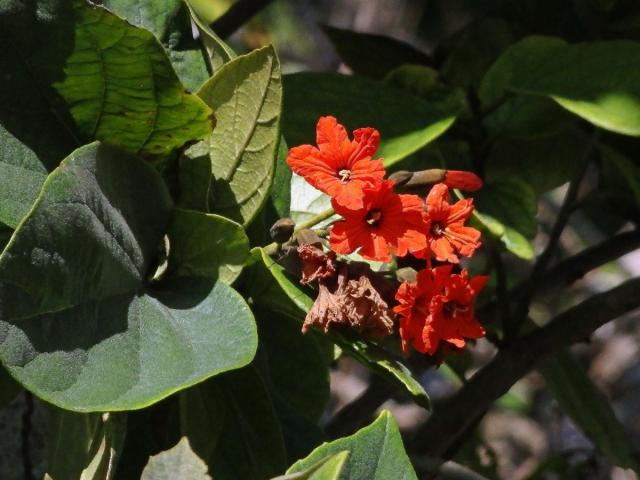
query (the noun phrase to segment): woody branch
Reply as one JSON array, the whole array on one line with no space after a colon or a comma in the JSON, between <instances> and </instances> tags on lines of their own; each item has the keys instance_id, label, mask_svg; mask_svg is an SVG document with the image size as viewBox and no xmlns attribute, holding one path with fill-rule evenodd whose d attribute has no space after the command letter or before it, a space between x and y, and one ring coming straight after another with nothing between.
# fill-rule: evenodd
<instances>
[{"instance_id":1,"label":"woody branch","mask_svg":"<svg viewBox=\"0 0 640 480\"><path fill-rule=\"evenodd\" d=\"M640 298L637 294L640 284L640 277L628 281L610 291L594 296L561 314L544 327L520 338L498 353L492 361L469 380L461 389L438 408L433 413L410 442L409 448L414 451L440 458L447 459L454 455L461 438L465 438L469 431L495 401L509 390L511 386L533 368L539 361L552 352L584 340L595 330L606 323L640 306Z\"/></svg>"}]
</instances>

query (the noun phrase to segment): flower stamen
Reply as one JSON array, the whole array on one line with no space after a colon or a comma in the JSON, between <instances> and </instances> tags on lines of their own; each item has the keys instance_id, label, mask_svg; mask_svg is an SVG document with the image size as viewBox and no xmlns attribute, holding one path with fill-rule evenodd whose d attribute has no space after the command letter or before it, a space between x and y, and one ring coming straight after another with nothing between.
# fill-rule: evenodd
<instances>
[{"instance_id":1,"label":"flower stamen","mask_svg":"<svg viewBox=\"0 0 640 480\"><path fill-rule=\"evenodd\" d=\"M350 179L352 174L351 170L345 169L341 169L338 173L339 179L340 177L340 182L344 184L348 182Z\"/></svg>"},{"instance_id":2,"label":"flower stamen","mask_svg":"<svg viewBox=\"0 0 640 480\"><path fill-rule=\"evenodd\" d=\"M369 211L367 215L365 220L368 225L372 226L376 226L380 221L382 217L382 213L381 211L377 209L372 209L374 210Z\"/></svg>"}]
</instances>

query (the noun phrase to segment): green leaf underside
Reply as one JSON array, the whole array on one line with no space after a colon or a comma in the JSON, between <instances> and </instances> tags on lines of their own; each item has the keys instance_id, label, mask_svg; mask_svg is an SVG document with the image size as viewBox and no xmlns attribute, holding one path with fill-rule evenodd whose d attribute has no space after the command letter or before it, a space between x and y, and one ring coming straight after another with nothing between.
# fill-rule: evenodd
<instances>
[{"instance_id":1,"label":"green leaf underside","mask_svg":"<svg viewBox=\"0 0 640 480\"><path fill-rule=\"evenodd\" d=\"M253 357L257 344L255 324L248 307L239 294L224 284L185 279L170 293L144 291L145 278L169 220L171 201L159 175L150 166L130 155L95 143L76 150L48 179L33 209L20 225L0 258L0 359L17 380L41 398L67 409L81 411L98 411L140 408L219 372L245 365Z\"/></svg>"},{"instance_id":2,"label":"green leaf underside","mask_svg":"<svg viewBox=\"0 0 640 480\"><path fill-rule=\"evenodd\" d=\"M211 480L211 476L207 474L208 468L205 462L193 452L187 438L183 437L174 447L151 457L141 476L141 480L175 480L179 479L190 480Z\"/></svg>"},{"instance_id":3,"label":"green leaf underside","mask_svg":"<svg viewBox=\"0 0 640 480\"><path fill-rule=\"evenodd\" d=\"M569 44L558 38L548 37L528 37L512 46L495 62L483 81L480 96L484 103L490 103L499 98L504 90L524 94L548 96L569 111L604 129L627 135L640 136L640 70L632 67L640 61L640 43L629 41L609 41Z\"/></svg>"},{"instance_id":4,"label":"green leaf underside","mask_svg":"<svg viewBox=\"0 0 640 480\"><path fill-rule=\"evenodd\" d=\"M280 476L271 480L339 480L342 471L349 455L349 451L343 451L327 457L319 461L302 472L289 474Z\"/></svg>"},{"instance_id":5,"label":"green leaf underside","mask_svg":"<svg viewBox=\"0 0 640 480\"><path fill-rule=\"evenodd\" d=\"M401 437L396 422L388 411L383 411L376 421L351 436L339 439L322 445L315 450L306 458L295 463L286 473L294 473L303 471L327 456L336 454L348 450L349 455L340 474L337 478L341 480L402 480L417 479L415 472L404 449Z\"/></svg>"},{"instance_id":6,"label":"green leaf underside","mask_svg":"<svg viewBox=\"0 0 640 480\"><path fill-rule=\"evenodd\" d=\"M563 412L570 416L575 423L591 440L602 453L615 465L625 468L632 468L638 471L639 466L633 455L634 447L623 427L617 419L613 410L608 400L594 384L572 354L567 349L555 354L549 359L543 362L539 369L545 380L546 385L558 403Z\"/></svg>"},{"instance_id":7,"label":"green leaf underside","mask_svg":"<svg viewBox=\"0 0 640 480\"><path fill-rule=\"evenodd\" d=\"M135 26L141 27L152 32L162 44L178 76L189 90L194 91L202 85L209 77L205 58L197 42L192 37L190 14L184 1L180 0L138 0L134 2L127 0L103 0L95 3L101 4L111 11L124 18Z\"/></svg>"},{"instance_id":8,"label":"green leaf underside","mask_svg":"<svg viewBox=\"0 0 640 480\"><path fill-rule=\"evenodd\" d=\"M278 264L272 259L261 248L253 248L251 252L251 277L249 285L250 293L254 301L274 311L288 316L301 322L314 303L310 296L286 275L283 267ZM430 410L430 400L420 383L413 377L409 369L382 349L371 343L361 340L350 340L337 333L329 333L331 340L347 353L367 367L404 389L418 405Z\"/></svg>"},{"instance_id":9,"label":"green leaf underside","mask_svg":"<svg viewBox=\"0 0 640 480\"><path fill-rule=\"evenodd\" d=\"M189 438L196 453L208 462L212 476L217 480L260 480L274 476L286 469L286 454L281 430L274 412L270 397L263 380L254 365L222 375L181 393L181 411L182 433Z\"/></svg>"},{"instance_id":10,"label":"green leaf underside","mask_svg":"<svg viewBox=\"0 0 640 480\"><path fill-rule=\"evenodd\" d=\"M50 412L48 422L48 447L47 478L54 480L64 480L74 478L81 480L89 480L100 479L109 480L114 478L115 469L121 452L126 432L126 414L80 414L50 407Z\"/></svg>"},{"instance_id":11,"label":"green leaf underside","mask_svg":"<svg viewBox=\"0 0 640 480\"><path fill-rule=\"evenodd\" d=\"M380 147L375 158L382 158L386 166L390 166L424 146L445 132L455 121L456 111L451 111L446 103L438 102L430 102L399 89L387 86L379 82L362 77L323 73L297 73L284 76L284 87L283 130L287 143L291 146L306 144L315 144L315 127L319 117L325 115L333 115L350 130L370 126L379 130L381 134Z\"/></svg>"},{"instance_id":12,"label":"green leaf underside","mask_svg":"<svg viewBox=\"0 0 640 480\"><path fill-rule=\"evenodd\" d=\"M269 193L275 169L275 162L280 134L279 128L282 91L279 63L273 47L269 46L236 58L219 69L210 80L206 82L198 92L199 96L216 111L217 126L208 138L187 150L186 155L194 159L205 156L210 158L213 181L211 188L211 211L227 217L247 226L261 208Z\"/></svg>"},{"instance_id":13,"label":"green leaf underside","mask_svg":"<svg viewBox=\"0 0 640 480\"><path fill-rule=\"evenodd\" d=\"M143 155L164 156L191 140L204 137L211 129L210 110L199 98L186 92L176 76L161 46L150 32L134 27L102 8L77 0L38 1L33 5L11 0L0 5L0 40L4 46L0 56L0 68L3 73L0 83L0 139L0 221L14 228L29 210L48 173L67 155L84 140L99 139Z\"/></svg>"},{"instance_id":14,"label":"green leaf underside","mask_svg":"<svg viewBox=\"0 0 640 480\"><path fill-rule=\"evenodd\" d=\"M230 285L240 274L249 254L249 240L242 226L224 217L189 210L175 209L169 229L170 251L169 263L171 273L177 276L215 278Z\"/></svg>"}]
</instances>

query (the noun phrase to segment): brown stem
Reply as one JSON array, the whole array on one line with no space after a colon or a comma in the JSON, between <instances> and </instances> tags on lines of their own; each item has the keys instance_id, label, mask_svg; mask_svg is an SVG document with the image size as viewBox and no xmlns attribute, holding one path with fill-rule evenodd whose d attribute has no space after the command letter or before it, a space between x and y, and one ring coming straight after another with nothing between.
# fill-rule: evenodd
<instances>
[{"instance_id":1,"label":"brown stem","mask_svg":"<svg viewBox=\"0 0 640 480\"><path fill-rule=\"evenodd\" d=\"M223 39L225 39L231 35L245 23L258 13L264 8L271 3L272 0L238 0L220 17L213 22L210 26L215 33Z\"/></svg>"},{"instance_id":2,"label":"brown stem","mask_svg":"<svg viewBox=\"0 0 640 480\"><path fill-rule=\"evenodd\" d=\"M478 421L494 402L509 390L511 386L533 368L539 361L552 352L584 340L596 329L608 322L640 306L640 296L636 295L640 287L640 278L634 278L607 292L595 295L576 306L559 315L545 326L515 341L497 354L491 362L479 371L455 394L434 411L410 443L410 449L427 455L445 459L450 458Z\"/></svg>"}]
</instances>

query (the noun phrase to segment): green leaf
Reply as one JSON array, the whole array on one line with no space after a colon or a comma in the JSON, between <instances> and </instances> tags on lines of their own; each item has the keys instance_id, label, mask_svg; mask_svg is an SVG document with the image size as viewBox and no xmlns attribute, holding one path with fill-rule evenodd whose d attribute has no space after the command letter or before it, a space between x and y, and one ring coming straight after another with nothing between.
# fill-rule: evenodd
<instances>
[{"instance_id":1,"label":"green leaf","mask_svg":"<svg viewBox=\"0 0 640 480\"><path fill-rule=\"evenodd\" d=\"M333 115L349 129L371 126L379 130L381 134L380 147L376 155L383 158L385 165L389 166L421 148L445 132L454 122L457 111L452 111L446 102L430 102L402 90L362 77L322 73L298 73L284 76L284 87L285 91L283 115L283 131L288 144L293 147L302 144L315 144L315 127L319 117L328 114Z\"/></svg>"},{"instance_id":2,"label":"green leaf","mask_svg":"<svg viewBox=\"0 0 640 480\"><path fill-rule=\"evenodd\" d=\"M182 431L191 441L194 449L210 466L212 476L217 480L261 480L277 474L285 468L286 456L282 434L266 387L256 368L252 365L243 369L228 373L186 391L181 394L181 413Z\"/></svg>"},{"instance_id":3,"label":"green leaf","mask_svg":"<svg viewBox=\"0 0 640 480\"><path fill-rule=\"evenodd\" d=\"M494 110L484 117L483 122L489 134L495 137L506 137L510 139L544 139L551 136L557 136L575 121L575 117L565 110L552 100L545 97L517 96L504 99L502 104L496 105Z\"/></svg>"},{"instance_id":4,"label":"green leaf","mask_svg":"<svg viewBox=\"0 0 640 480\"><path fill-rule=\"evenodd\" d=\"M535 252L530 240L534 237L537 230L537 223L535 217L537 206L536 197L532 188L525 182L515 178L500 178L493 181L487 182L482 190L478 191L474 196L475 203L477 207L473 218L491 234L500 240L510 252L519 257L528 260L533 259Z\"/></svg>"},{"instance_id":5,"label":"green leaf","mask_svg":"<svg viewBox=\"0 0 640 480\"><path fill-rule=\"evenodd\" d=\"M75 150L47 180L33 209L16 231L0 258L0 359L18 381L41 398L69 410L97 411L141 408L217 373L246 365L254 354L257 342L254 322L250 310L240 295L224 284L185 279L168 292L145 289L146 276L153 272L153 260L169 220L171 201L160 176L149 165L130 155L95 143Z\"/></svg>"},{"instance_id":6,"label":"green leaf","mask_svg":"<svg viewBox=\"0 0 640 480\"><path fill-rule=\"evenodd\" d=\"M307 292L300 287L286 275L284 268L272 259L261 248L253 248L251 252L251 256L248 283L248 288L254 302L259 305L263 305L273 311L302 322L314 302ZM388 352L372 343L357 339L350 339L338 333L329 333L331 340L335 343L345 352L368 368L405 390L412 398L414 402L426 409L430 409L430 400L420 383L413 377L409 369Z\"/></svg>"},{"instance_id":7,"label":"green leaf","mask_svg":"<svg viewBox=\"0 0 640 480\"><path fill-rule=\"evenodd\" d=\"M517 35L514 29L514 24L499 18L487 17L483 16L480 20L471 22L450 40L451 46L450 52L440 69L442 77L448 84L465 88L477 87L486 71L503 50L516 41Z\"/></svg>"},{"instance_id":8,"label":"green leaf","mask_svg":"<svg viewBox=\"0 0 640 480\"><path fill-rule=\"evenodd\" d=\"M639 468L633 454L634 448L625 430L616 417L611 405L607 399L592 382L584 370L569 351L563 350L542 363L539 367L548 388L558 403L560 407L593 442L600 451L615 465L625 468L632 468L637 472Z\"/></svg>"},{"instance_id":9,"label":"green leaf","mask_svg":"<svg viewBox=\"0 0 640 480\"><path fill-rule=\"evenodd\" d=\"M396 68L406 64L428 65L432 63L427 55L408 44L387 36L357 32L324 25L322 29L333 45L342 61L356 74L382 80L387 73Z\"/></svg>"},{"instance_id":10,"label":"green leaf","mask_svg":"<svg viewBox=\"0 0 640 480\"><path fill-rule=\"evenodd\" d=\"M211 211L248 225L260 209L268 196L273 178L278 145L282 90L279 63L273 47L269 46L239 57L226 64L199 90L198 95L216 111L217 125L212 134L204 141L190 148L186 153L191 158L206 157L210 158L213 177Z\"/></svg>"},{"instance_id":11,"label":"green leaf","mask_svg":"<svg viewBox=\"0 0 640 480\"><path fill-rule=\"evenodd\" d=\"M48 438L47 447L48 453L47 478L54 480L64 480L74 478L81 480L109 480L114 478L115 470L121 453L126 431L127 418L125 414L84 414L74 413L50 407L48 423Z\"/></svg>"},{"instance_id":12,"label":"green leaf","mask_svg":"<svg viewBox=\"0 0 640 480\"><path fill-rule=\"evenodd\" d=\"M290 216L297 225L307 221L321 213L326 211L332 208L331 197L310 185L304 178L296 174L292 174L290 182ZM330 218L317 224L316 227L322 227L327 225L339 217L335 215Z\"/></svg>"},{"instance_id":13,"label":"green leaf","mask_svg":"<svg viewBox=\"0 0 640 480\"><path fill-rule=\"evenodd\" d=\"M277 157L273 183L270 195L273 206L278 218L290 217L291 193L292 172L286 161L288 150L285 139L281 138Z\"/></svg>"},{"instance_id":14,"label":"green leaf","mask_svg":"<svg viewBox=\"0 0 640 480\"><path fill-rule=\"evenodd\" d=\"M302 334L299 321L259 308L258 329L261 347L255 362L273 401L275 411L281 426L287 451L288 464L306 455L326 438L317 425L318 421L325 410L330 397L329 366L333 359L334 344L322 333L314 331Z\"/></svg>"},{"instance_id":15,"label":"green leaf","mask_svg":"<svg viewBox=\"0 0 640 480\"><path fill-rule=\"evenodd\" d=\"M528 37L509 48L495 63L483 81L480 96L485 102L495 97L501 89L523 94L549 96L566 109L599 127L626 135L640 136L640 73L635 69L629 69L629 65L640 59L640 43L628 41L608 41L573 44L569 45L558 39L546 37Z\"/></svg>"},{"instance_id":16,"label":"green leaf","mask_svg":"<svg viewBox=\"0 0 640 480\"><path fill-rule=\"evenodd\" d=\"M186 4L181 0L139 0L135 2L128 0L102 0L97 2L134 25L151 31L162 44L178 76L190 91L194 91L198 88L209 78L209 74L204 56L197 41L193 39L190 14Z\"/></svg>"},{"instance_id":17,"label":"green leaf","mask_svg":"<svg viewBox=\"0 0 640 480\"><path fill-rule=\"evenodd\" d=\"M272 480L338 480L347 460L349 453L348 451L343 451L327 457L319 461L302 472L289 474L273 478Z\"/></svg>"},{"instance_id":18,"label":"green leaf","mask_svg":"<svg viewBox=\"0 0 640 480\"><path fill-rule=\"evenodd\" d=\"M67 155L85 140L99 139L148 156L164 156L193 139L203 138L211 129L210 110L200 99L185 92L161 46L150 32L133 26L100 7L90 5L81 0L41 0L27 4L16 0L10 0L0 5L0 41L5 47L0 55L0 137L0 222L15 228L30 208L47 175Z\"/></svg>"},{"instance_id":19,"label":"green leaf","mask_svg":"<svg viewBox=\"0 0 640 480\"><path fill-rule=\"evenodd\" d=\"M569 133L563 133L557 135L534 139L504 139L497 142L491 150L485 163L485 180L490 184L509 177L522 179L539 195L555 188L569 181L575 170L575 161L584 155L585 146L583 140Z\"/></svg>"},{"instance_id":20,"label":"green leaf","mask_svg":"<svg viewBox=\"0 0 640 480\"><path fill-rule=\"evenodd\" d=\"M224 217L189 210L175 209L168 233L170 244L169 269L172 274L178 276L214 278L228 284L232 283L240 274L249 254L249 240L242 226Z\"/></svg>"},{"instance_id":21,"label":"green leaf","mask_svg":"<svg viewBox=\"0 0 640 480\"><path fill-rule=\"evenodd\" d=\"M211 480L211 476L207 472L207 464L192 451L188 438L184 437L174 447L157 455L150 457L149 462L142 473L141 480L173 480L177 479L192 480Z\"/></svg>"},{"instance_id":22,"label":"green leaf","mask_svg":"<svg viewBox=\"0 0 640 480\"><path fill-rule=\"evenodd\" d=\"M469 110L463 89L450 87L441 82L437 71L429 67L418 65L403 65L389 72L384 79L385 83L397 87L414 94L422 98L431 103L438 103L446 106L446 109L453 112L461 116L467 116Z\"/></svg>"},{"instance_id":23,"label":"green leaf","mask_svg":"<svg viewBox=\"0 0 640 480\"><path fill-rule=\"evenodd\" d=\"M209 26L207 21L202 19L198 11L200 5L193 5L201 3L193 0L185 0L193 21L197 27L200 35L200 39L207 53L210 68L213 73L217 72L220 67L231 60L236 57L235 52L223 41L217 36Z\"/></svg>"},{"instance_id":24,"label":"green leaf","mask_svg":"<svg viewBox=\"0 0 640 480\"><path fill-rule=\"evenodd\" d=\"M306 458L295 463L286 473L293 473L302 472L327 456L348 450L349 454L338 480L399 480L418 479L405 451L397 425L388 411L383 411L376 421L351 436L336 440L321 446L315 450Z\"/></svg>"}]
</instances>

